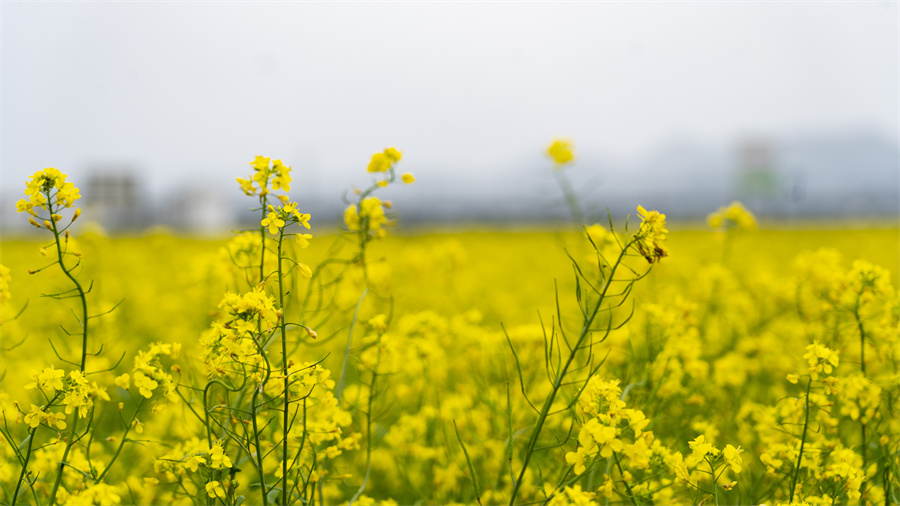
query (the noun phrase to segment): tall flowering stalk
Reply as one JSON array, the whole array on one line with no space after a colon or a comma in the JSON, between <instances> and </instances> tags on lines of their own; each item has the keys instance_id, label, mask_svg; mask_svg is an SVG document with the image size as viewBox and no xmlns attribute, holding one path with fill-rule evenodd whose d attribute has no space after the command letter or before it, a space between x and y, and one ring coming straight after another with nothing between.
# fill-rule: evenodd
<instances>
[{"instance_id":1,"label":"tall flowering stalk","mask_svg":"<svg viewBox=\"0 0 900 506\"><path fill-rule=\"evenodd\" d=\"M531 459L535 452L542 430L557 396L563 386L571 382L570 371L577 358L585 354L591 355L592 347L606 339L614 325L612 309L622 305L629 294L634 283L645 275L634 274L631 278L624 280L615 278L625 259L634 249L652 265L668 254L663 242L666 237L665 216L654 210L648 211L639 205L638 212L642 220L639 230L633 234L622 245L616 235L616 243L619 247L615 261L610 263L605 259L603 251L593 243L600 268L600 279L592 279L586 276L576 264L576 297L582 317L582 323L576 337L570 342L563 327L561 314L557 315L559 323L558 335L562 337L568 350L567 357L554 366L547 357L548 377L551 381L551 386L531 432L521 458L522 466L514 483L509 502L510 506L514 505ZM605 329L595 329L595 321L602 312L608 312L608 321ZM521 369L515 349L507 336L508 341L514 355L521 376ZM624 287L616 293L610 292L612 285L621 286L624 282ZM592 373L597 370L588 363L587 366ZM595 332L603 335L598 338L594 337ZM587 288L582 288L581 282L586 284ZM621 326L625 322L620 322L615 326Z\"/></svg>"},{"instance_id":2,"label":"tall flowering stalk","mask_svg":"<svg viewBox=\"0 0 900 506\"><path fill-rule=\"evenodd\" d=\"M200 339L206 381L197 391L202 391L203 412L196 414L206 433L206 445L178 447L165 457L167 471L192 480L197 488L205 490L206 501L210 504L219 500L240 501L235 463L251 465L258 480L257 504L287 504L305 500L315 482L325 454L332 458L356 447L356 437L343 435L341 427L349 423L348 415L338 408L331 392L334 382L318 362L297 362L291 358L291 347L305 336L315 339L316 333L306 325L292 321L288 313L289 288L286 282L294 272L307 279L312 278L312 269L293 258L289 251L291 242L304 249L310 243L310 215L299 211L299 205L287 196L274 193L290 189L290 168L280 161L258 156L251 164L256 172L246 179L237 178L244 193L259 196L261 207L259 234L245 233L234 239L226 249L232 262L244 273L251 290L244 293L227 292L222 300L218 319ZM257 280L248 271L258 268L260 276ZM203 470L199 483L191 474ZM215 392L222 392L221 402L215 403ZM292 327L302 330L300 335L291 332Z\"/></svg>"},{"instance_id":3,"label":"tall flowering stalk","mask_svg":"<svg viewBox=\"0 0 900 506\"><path fill-rule=\"evenodd\" d=\"M355 235L357 251L350 263L361 268L363 289L358 299L350 325L347 341L344 351L341 374L335 395L340 403L346 384L353 336L363 302L372 289L367 254L367 248L370 242L387 236L386 227L392 224L387 211L391 208L391 203L380 199L374 195L377 190L387 187L398 180L396 165L402 158L402 153L394 147L389 147L380 152L373 153L366 171L374 176L372 183L363 190L355 189L356 200L346 207L343 216L345 226L348 232ZM371 435L372 415L372 404L376 394L375 389L378 376L378 363L380 359L380 346L377 339L373 346L376 351L376 360L371 365L371 380L368 384L365 430L366 448L366 458L365 475L362 483L350 501L351 506L361 497L369 481L371 471L372 439ZM374 325L380 338L390 322L385 315L380 315L368 323L372 326L373 321L380 322ZM411 173L404 173L398 177L405 184L412 184L416 179Z\"/></svg>"},{"instance_id":4,"label":"tall flowering stalk","mask_svg":"<svg viewBox=\"0 0 900 506\"><path fill-rule=\"evenodd\" d=\"M357 253L351 262L362 269L364 289L360 296L351 324L343 359L342 371L337 388L336 395L339 401L344 390L354 327L358 317L359 309L370 290L369 268L366 253L370 242L387 236L386 227L392 223L387 212L391 207L391 203L380 199L373 194L379 189L387 187L398 179L395 166L402 158L402 153L393 146L372 155L367 171L375 176L373 182L364 190L355 190L356 202L348 204L343 214L344 224L348 232L356 236ZM416 180L411 173L405 173L399 178L403 183L410 184Z\"/></svg>"},{"instance_id":5,"label":"tall flowering stalk","mask_svg":"<svg viewBox=\"0 0 900 506\"><path fill-rule=\"evenodd\" d=\"M50 167L34 173L26 186L25 195L29 198L19 200L16 205L18 212L25 212L32 216L28 220L34 227L46 229L52 232L57 259L50 265L58 265L64 274L74 286L71 290L50 295L57 299L77 297L81 304L80 332L73 335L82 335L79 369L78 373L72 372L72 378L76 384L87 384L81 380L85 372L89 333L89 318L85 290L73 271L81 265L82 259L81 253L69 250L69 228L81 214L81 209L75 209L65 225L61 226L64 221L62 212L73 207L75 201L81 198L79 189L72 183L66 181L67 176L57 169ZM87 414L80 408L73 418L69 437L62 457L60 461L50 498L50 505L56 504L56 497L70 450L77 438L79 419ZM13 497L14 504L28 464L33 437L29 440L29 450L23 466L22 474ZM86 406L88 401L84 400L77 403L67 402L69 406L79 405ZM76 257L73 265L65 262L71 257ZM47 266L30 273L35 273L50 267ZM71 412L73 408L67 407L67 413ZM36 428L32 428L31 437Z\"/></svg>"},{"instance_id":6,"label":"tall flowering stalk","mask_svg":"<svg viewBox=\"0 0 900 506\"><path fill-rule=\"evenodd\" d=\"M289 411L290 398L289 394L290 386L287 325L285 316L284 259L284 242L286 235L285 229L294 223L309 230L310 215L299 212L297 202L290 202L288 196L280 195L276 198L280 203L277 207L267 202L271 191L290 191L290 168L279 159L274 160L270 168L270 159L262 156L256 156L254 161L250 163L255 172L249 179L237 179L246 195L252 195L258 192L261 206L260 235L261 240L260 255L260 284L264 285L266 281L265 267L266 233L277 236L276 261L276 276L278 285L277 298L277 325L280 336L281 360L281 375L283 383L282 436L282 459L281 478L282 504L289 504L288 469L290 458L288 445L290 428ZM257 444L257 464L259 468L263 504L267 504L268 500L263 469L262 454L259 443L259 430L254 415L253 420ZM259 393L264 390L271 373L266 351L261 347L260 352L265 358L267 366L267 374L259 388L254 393L250 408L255 414ZM308 278L312 275L310 268L303 263L293 262L304 277ZM311 235L299 234L300 239L307 242ZM307 327L307 331L314 335Z\"/></svg>"},{"instance_id":7,"label":"tall flowering stalk","mask_svg":"<svg viewBox=\"0 0 900 506\"><path fill-rule=\"evenodd\" d=\"M554 175L566 201L572 220L576 225L581 226L585 224L585 216L574 188L566 173L566 167L576 160L571 141L562 139L555 139L547 149L546 154L554 161Z\"/></svg>"}]
</instances>

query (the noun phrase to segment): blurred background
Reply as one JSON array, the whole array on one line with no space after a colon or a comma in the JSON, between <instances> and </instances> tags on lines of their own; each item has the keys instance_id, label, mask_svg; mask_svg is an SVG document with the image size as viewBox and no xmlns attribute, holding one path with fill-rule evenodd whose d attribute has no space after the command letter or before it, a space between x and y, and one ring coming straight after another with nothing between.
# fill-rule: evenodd
<instances>
[{"instance_id":1,"label":"blurred background","mask_svg":"<svg viewBox=\"0 0 900 506\"><path fill-rule=\"evenodd\" d=\"M639 204L666 212L672 220L696 220L737 198L769 224L816 220L879 220L896 225L900 211L898 136L900 132L900 27L897 2L709 3L409 3L41 2L1 3L0 223L5 234L26 233L29 225L14 209L30 173L48 166L59 168L81 189L87 219L111 231L139 230L157 224L193 234L218 234L253 219L246 211L254 202L241 193L234 178L248 175L254 155L279 158L294 169L291 196L313 215L313 227L331 227L338 222L344 191L371 183L365 170L372 153L394 145L405 154L398 171L414 173L416 184L387 189L404 224L491 225L556 222L569 216L544 150L557 137L573 140L577 159L567 170L590 216L625 215Z\"/></svg>"}]
</instances>

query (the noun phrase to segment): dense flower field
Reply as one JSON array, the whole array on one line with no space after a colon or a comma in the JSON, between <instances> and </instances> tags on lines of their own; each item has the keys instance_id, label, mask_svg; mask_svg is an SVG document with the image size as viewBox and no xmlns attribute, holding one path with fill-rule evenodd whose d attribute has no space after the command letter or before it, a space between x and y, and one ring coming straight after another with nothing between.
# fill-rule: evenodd
<instances>
[{"instance_id":1,"label":"dense flower field","mask_svg":"<svg viewBox=\"0 0 900 506\"><path fill-rule=\"evenodd\" d=\"M667 223L664 214L638 206L632 216L552 230L393 233L389 228L403 209L377 197L382 187L414 183L414 176L395 172L401 153L392 148L372 156L369 185L352 192L339 232L318 234L316 220L290 199L290 166L257 156L250 176L237 181L261 219L258 227L218 241L178 237L161 230L116 239L78 221L79 190L54 168L34 173L17 208L41 230L43 239L2 241L2 445L0 503L5 504L691 504L895 504L900 502L900 300L897 293L900 238L897 228L758 228L754 217L738 202L711 213L708 225ZM571 147L560 141L549 148L575 224L585 219L563 172Z\"/></svg>"}]
</instances>

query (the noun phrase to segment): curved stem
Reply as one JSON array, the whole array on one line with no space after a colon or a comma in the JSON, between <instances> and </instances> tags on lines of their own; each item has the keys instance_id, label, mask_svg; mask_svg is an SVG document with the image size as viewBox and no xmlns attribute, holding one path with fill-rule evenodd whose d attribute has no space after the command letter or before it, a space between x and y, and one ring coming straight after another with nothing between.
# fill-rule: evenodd
<instances>
[{"instance_id":1,"label":"curved stem","mask_svg":"<svg viewBox=\"0 0 900 506\"><path fill-rule=\"evenodd\" d=\"M352 337L355 325L358 319L358 315L360 307L367 294L368 289L365 289L361 295L356 306L349 330L347 343L345 349L341 374L335 392L335 398L340 402L344 387L348 365L352 341Z\"/></svg>"},{"instance_id":2,"label":"curved stem","mask_svg":"<svg viewBox=\"0 0 900 506\"><path fill-rule=\"evenodd\" d=\"M141 400L133 414L130 421L126 424L122 439L117 449L109 463L97 479L95 483L100 483L109 471L113 464L117 459L121 452L127 439L127 436L138 413L143 405L145 398L142 396Z\"/></svg>"},{"instance_id":3,"label":"curved stem","mask_svg":"<svg viewBox=\"0 0 900 506\"><path fill-rule=\"evenodd\" d=\"M51 222L57 251L59 265L66 276L70 279L77 289L82 308L82 344L80 368L81 374L85 372L88 341L88 328L89 320L85 290L65 264L57 223L52 219L53 207L51 203L50 190L46 191L48 209L51 214ZM57 473L50 497L50 506L56 505L56 497L61 481L69 452L76 439L79 416L79 409L76 408L71 431L61 460L57 468Z\"/></svg>"},{"instance_id":4,"label":"curved stem","mask_svg":"<svg viewBox=\"0 0 900 506\"><path fill-rule=\"evenodd\" d=\"M804 401L805 406L805 420L801 439L801 443L798 455L797 463L795 469L790 488L790 494L789 503L793 503L794 494L799 474L805 442L805 438L807 433L809 418L809 397L812 381L811 377L808 382L807 391Z\"/></svg>"}]
</instances>

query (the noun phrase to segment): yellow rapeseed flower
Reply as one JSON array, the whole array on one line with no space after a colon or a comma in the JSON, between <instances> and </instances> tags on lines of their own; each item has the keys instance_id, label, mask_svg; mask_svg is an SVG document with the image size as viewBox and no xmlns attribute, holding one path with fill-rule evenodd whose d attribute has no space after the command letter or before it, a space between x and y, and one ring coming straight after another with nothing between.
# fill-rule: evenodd
<instances>
[{"instance_id":1,"label":"yellow rapeseed flower","mask_svg":"<svg viewBox=\"0 0 900 506\"><path fill-rule=\"evenodd\" d=\"M384 155L395 163L400 161L402 157L402 153L394 147L389 147L384 150Z\"/></svg>"},{"instance_id":2,"label":"yellow rapeseed flower","mask_svg":"<svg viewBox=\"0 0 900 506\"><path fill-rule=\"evenodd\" d=\"M561 139L556 139L547 149L547 154L552 158L555 163L557 168L560 168L564 165L574 160L574 155L571 142Z\"/></svg>"},{"instance_id":3,"label":"yellow rapeseed flower","mask_svg":"<svg viewBox=\"0 0 900 506\"><path fill-rule=\"evenodd\" d=\"M284 226L285 224L284 220L280 217L278 213L274 211L267 213L267 217L261 220L261 225L264 227L268 227L269 233L273 234L277 233L279 228Z\"/></svg>"},{"instance_id":4,"label":"yellow rapeseed flower","mask_svg":"<svg viewBox=\"0 0 900 506\"><path fill-rule=\"evenodd\" d=\"M367 168L367 172L386 172L392 165L393 161L387 156L384 153L380 152L372 155L370 162Z\"/></svg>"},{"instance_id":5,"label":"yellow rapeseed flower","mask_svg":"<svg viewBox=\"0 0 900 506\"><path fill-rule=\"evenodd\" d=\"M723 451L723 456L728 467L735 473L740 473L742 468L742 460L740 455L743 451L739 445L736 449L732 444L727 444Z\"/></svg>"},{"instance_id":6,"label":"yellow rapeseed flower","mask_svg":"<svg viewBox=\"0 0 900 506\"><path fill-rule=\"evenodd\" d=\"M258 171L262 170L266 170L269 168L270 158L267 158L260 155L256 155L254 161L249 163L254 169Z\"/></svg>"},{"instance_id":7,"label":"yellow rapeseed flower","mask_svg":"<svg viewBox=\"0 0 900 506\"><path fill-rule=\"evenodd\" d=\"M226 494L224 489L221 485L219 481L212 481L207 483L205 487L208 495L211 498L225 498Z\"/></svg>"}]
</instances>

